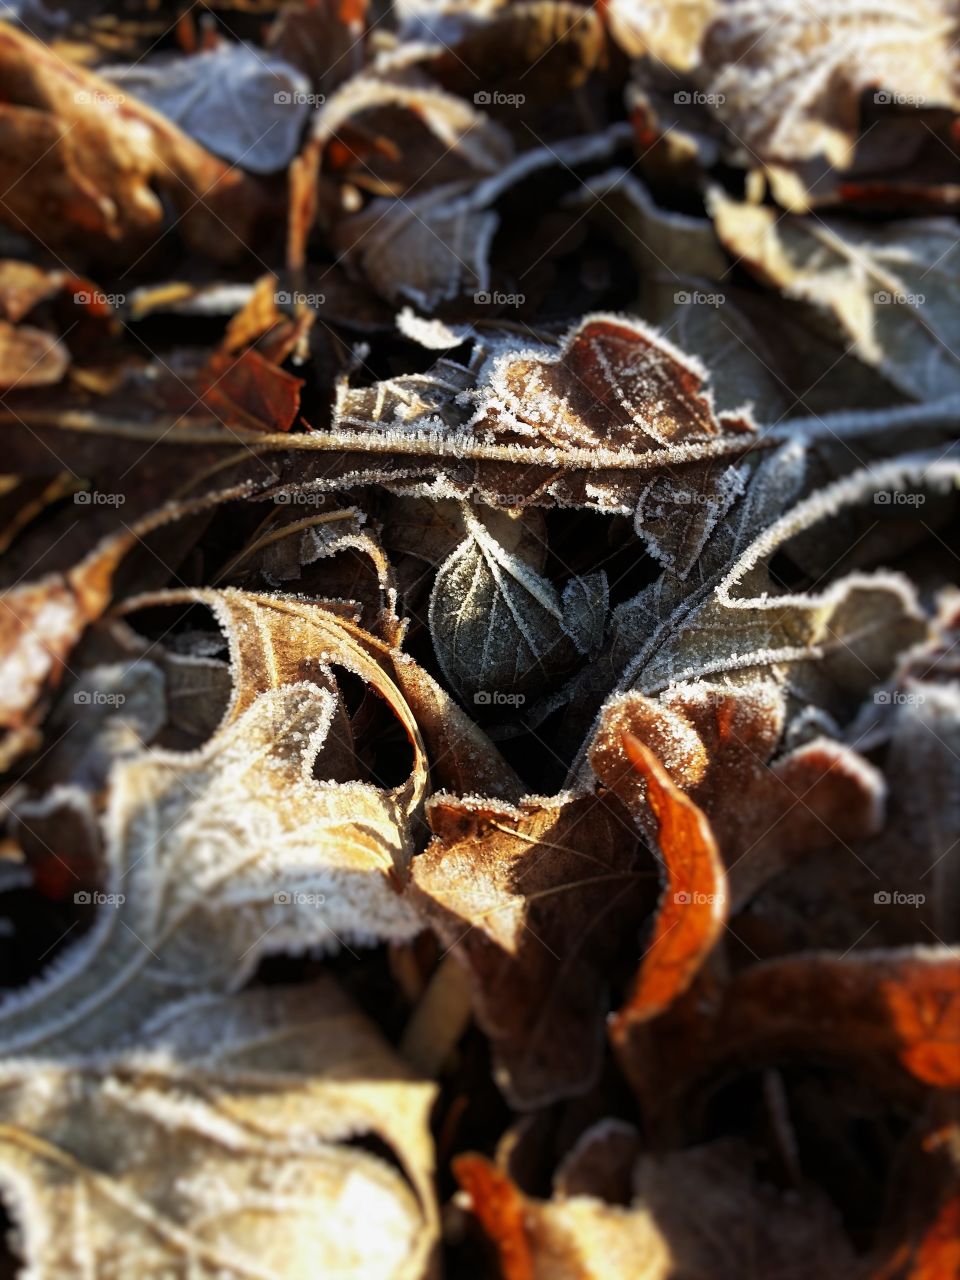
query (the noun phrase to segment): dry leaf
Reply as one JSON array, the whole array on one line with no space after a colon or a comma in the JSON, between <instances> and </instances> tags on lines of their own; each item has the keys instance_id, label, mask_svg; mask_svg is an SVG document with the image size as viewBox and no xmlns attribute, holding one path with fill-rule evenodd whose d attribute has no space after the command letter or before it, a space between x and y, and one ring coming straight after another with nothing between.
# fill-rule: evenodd
<instances>
[{"instance_id":1,"label":"dry leaf","mask_svg":"<svg viewBox=\"0 0 960 1280\"><path fill-rule=\"evenodd\" d=\"M649 868L627 814L613 798L560 796L551 798L526 797L516 806L475 798L433 797L426 808L435 839L413 863L415 900L430 925L468 968L473 979L475 1011L498 1056L498 1081L515 1107L526 1109L588 1088L599 1070L605 973L622 941L635 935L644 898L642 874Z\"/></svg>"},{"instance_id":2,"label":"dry leaf","mask_svg":"<svg viewBox=\"0 0 960 1280\"><path fill-rule=\"evenodd\" d=\"M591 751L591 762L598 776L651 833L660 856L665 882L653 931L629 1000L611 1027L615 1042L621 1042L632 1024L657 1016L688 988L719 937L728 913L726 877L710 824L700 810L673 782L654 752L630 732L616 726L616 716L608 716Z\"/></svg>"},{"instance_id":3,"label":"dry leaf","mask_svg":"<svg viewBox=\"0 0 960 1280\"><path fill-rule=\"evenodd\" d=\"M419 1280L429 1273L436 1232L428 1116L434 1090L411 1074L329 979L305 986L256 991L225 999L206 995L176 1004L121 1046L99 1042L95 1058L0 1062L0 1173L25 1263L34 1275L64 1276L88 1273L153 1280L179 1272L201 1277L299 1279L318 1274L353 1280ZM356 1139L369 1136L387 1148L388 1159L365 1149Z\"/></svg>"}]
</instances>

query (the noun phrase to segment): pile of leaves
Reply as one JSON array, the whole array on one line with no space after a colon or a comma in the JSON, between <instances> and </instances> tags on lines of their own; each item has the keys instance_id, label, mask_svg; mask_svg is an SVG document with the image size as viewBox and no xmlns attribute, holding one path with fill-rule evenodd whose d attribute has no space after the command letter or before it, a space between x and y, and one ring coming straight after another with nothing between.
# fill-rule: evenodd
<instances>
[{"instance_id":1,"label":"pile of leaves","mask_svg":"<svg viewBox=\"0 0 960 1280\"><path fill-rule=\"evenodd\" d=\"M941 1280L960 1275L960 509L960 11L955 0L814 5L777 0L207 0L206 5L6 0L0 24L0 766L3 770L0 917L0 1276L308 1280Z\"/></svg>"}]
</instances>

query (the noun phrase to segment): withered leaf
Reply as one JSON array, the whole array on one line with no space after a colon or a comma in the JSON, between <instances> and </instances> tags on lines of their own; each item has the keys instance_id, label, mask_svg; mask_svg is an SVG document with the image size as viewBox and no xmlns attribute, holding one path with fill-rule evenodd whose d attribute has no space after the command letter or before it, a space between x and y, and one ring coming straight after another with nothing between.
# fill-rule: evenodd
<instances>
[{"instance_id":1,"label":"withered leaf","mask_svg":"<svg viewBox=\"0 0 960 1280\"><path fill-rule=\"evenodd\" d=\"M644 898L642 873L649 868L628 815L613 797L563 795L556 797L526 797L515 806L477 798L431 797L426 810L435 839L412 865L415 900L425 920L471 971L476 1015L493 1044L498 1063L498 1080L513 1105L524 1109L588 1089L599 1069L602 1035L603 992L619 941L636 936Z\"/></svg>"},{"instance_id":2,"label":"withered leaf","mask_svg":"<svg viewBox=\"0 0 960 1280\"><path fill-rule=\"evenodd\" d=\"M714 191L710 205L718 234L730 253L759 279L778 288L788 297L809 303L822 315L826 331L841 349L851 349L863 362L878 369L892 386L917 399L934 399L960 391L960 357L954 349L955 318L960 292L960 258L953 221L946 219L904 220L882 227L813 215L805 217L784 216L767 207L739 204Z\"/></svg>"},{"instance_id":3,"label":"withered leaf","mask_svg":"<svg viewBox=\"0 0 960 1280\"><path fill-rule=\"evenodd\" d=\"M738 1280L750 1273L764 1280L788 1274L798 1280L820 1280L826 1273L836 1280L853 1280L858 1271L854 1252L830 1203L815 1187L787 1194L761 1182L746 1144L727 1141L636 1160L633 1172L633 1198L628 1208L585 1194L557 1195L546 1201L524 1195L505 1174L481 1156L466 1154L454 1160L454 1171L484 1229L496 1247L504 1276L511 1280L605 1280L626 1275L641 1280L689 1280L708 1275L719 1280Z\"/></svg>"},{"instance_id":4,"label":"withered leaf","mask_svg":"<svg viewBox=\"0 0 960 1280\"><path fill-rule=\"evenodd\" d=\"M258 223L270 209L272 199L254 179L216 159L164 118L93 73L63 61L40 42L5 23L0 26L0 71L7 87L0 115L0 180L5 188L2 221L50 245L126 253L141 252L162 230L165 214L159 192L165 194L180 214L180 227L191 244L215 259L235 258L253 238Z\"/></svg>"},{"instance_id":5,"label":"withered leaf","mask_svg":"<svg viewBox=\"0 0 960 1280\"><path fill-rule=\"evenodd\" d=\"M759 4L738 0L720 9L707 29L702 46L701 80L733 138L751 158L756 157L772 171L779 200L800 207L823 180L826 165L842 172L857 166L875 174L906 166L922 145L938 110L954 113L960 108L953 10L949 0L927 0L912 8L850 4L824 13L793 7L785 0L766 0ZM860 111L866 90L873 91L890 127L871 138ZM912 128L903 129L900 118L913 116Z\"/></svg>"},{"instance_id":6,"label":"withered leaf","mask_svg":"<svg viewBox=\"0 0 960 1280\"><path fill-rule=\"evenodd\" d=\"M186 1269L197 1277L300 1277L317 1272L375 1280L419 1280L426 1272L437 1235L428 1116L434 1090L415 1078L329 979L304 986L257 991L227 998L203 996L177 1003L122 1046L100 1043L97 1056L78 1060L5 1060L0 1066L0 1173L27 1266L38 1275L80 1275L80 1268L127 1277L159 1278ZM366 1135L387 1147L387 1160L351 1142Z\"/></svg>"},{"instance_id":7,"label":"withered leaf","mask_svg":"<svg viewBox=\"0 0 960 1280\"><path fill-rule=\"evenodd\" d=\"M701 681L669 687L656 702L630 693L607 705L593 749L594 758L604 759L618 736L640 740L665 763L672 779L704 811L730 876L731 909L737 909L761 884L791 862L824 847L852 844L876 833L883 823L885 791L883 776L868 761L843 744L824 738L814 739L782 752L785 715L784 698L773 682L728 688Z\"/></svg>"},{"instance_id":8,"label":"withered leaf","mask_svg":"<svg viewBox=\"0 0 960 1280\"><path fill-rule=\"evenodd\" d=\"M69 353L53 335L31 326L11 324L0 319L0 390L7 391L15 389L56 384L63 377L70 363Z\"/></svg>"},{"instance_id":9,"label":"withered leaf","mask_svg":"<svg viewBox=\"0 0 960 1280\"><path fill-rule=\"evenodd\" d=\"M589 757L594 769L601 780L645 826L659 852L665 881L653 932L627 1005L619 1012L611 1034L619 1040L623 1025L656 1016L689 986L719 936L728 913L726 877L711 827L702 811L673 782L654 752L631 732L618 725L616 715L607 714Z\"/></svg>"}]
</instances>

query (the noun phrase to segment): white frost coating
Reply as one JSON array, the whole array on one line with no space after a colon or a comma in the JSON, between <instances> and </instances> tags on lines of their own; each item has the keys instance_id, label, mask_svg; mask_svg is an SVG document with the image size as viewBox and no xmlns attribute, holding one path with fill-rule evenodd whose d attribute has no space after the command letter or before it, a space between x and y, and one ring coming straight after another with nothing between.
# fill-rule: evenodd
<instances>
[{"instance_id":1,"label":"white frost coating","mask_svg":"<svg viewBox=\"0 0 960 1280\"><path fill-rule=\"evenodd\" d=\"M386 876L406 859L406 818L396 796L365 783L318 783L311 777L311 764L333 721L336 699L328 690L302 682L262 694L247 711L195 753L152 751L142 760L116 766L104 828L109 870L106 893L125 895L122 905L101 907L93 928L30 985L13 993L0 1006L0 1053L57 1043L79 1047L108 1042L175 993L195 987L227 991L242 983L264 953L413 935L420 924Z\"/></svg>"}]
</instances>

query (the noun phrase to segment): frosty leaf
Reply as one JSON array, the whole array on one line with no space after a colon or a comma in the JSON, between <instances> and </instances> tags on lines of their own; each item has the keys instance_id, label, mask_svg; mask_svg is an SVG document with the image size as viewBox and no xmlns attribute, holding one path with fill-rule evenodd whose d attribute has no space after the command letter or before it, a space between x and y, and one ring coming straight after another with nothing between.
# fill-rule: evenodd
<instances>
[{"instance_id":1,"label":"frosty leaf","mask_svg":"<svg viewBox=\"0 0 960 1280\"><path fill-rule=\"evenodd\" d=\"M829 1258L831 1280L854 1280L859 1271L858 1260L827 1197L812 1185L784 1192L763 1179L747 1144L729 1140L660 1155L647 1154L634 1161L630 1205L609 1204L594 1195L559 1193L547 1201L524 1195L505 1174L481 1156L466 1154L454 1160L454 1171L485 1231L496 1246L504 1275L517 1280L605 1280L609 1276L629 1276L636 1280L687 1280L709 1275L712 1280L740 1280L749 1273L763 1280L789 1275L797 1280L822 1280L825 1259Z\"/></svg>"},{"instance_id":2,"label":"frosty leaf","mask_svg":"<svg viewBox=\"0 0 960 1280\"><path fill-rule=\"evenodd\" d=\"M934 399L960 391L960 356L955 349L955 317L960 298L960 256L953 222L947 219L903 220L884 228L837 219L784 217L768 207L737 204L715 191L710 202L718 234L730 252L762 281L781 289L788 297L809 303L822 314L828 336L880 371L891 385L918 399Z\"/></svg>"},{"instance_id":3,"label":"frosty leaf","mask_svg":"<svg viewBox=\"0 0 960 1280\"><path fill-rule=\"evenodd\" d=\"M227 161L257 173L269 173L285 167L298 151L301 131L309 113L308 97L311 87L308 79L287 63L244 44L223 41L214 49L185 57L160 56L127 66L101 68L103 76L127 89L178 126L203 147Z\"/></svg>"},{"instance_id":4,"label":"frosty leaf","mask_svg":"<svg viewBox=\"0 0 960 1280\"><path fill-rule=\"evenodd\" d=\"M311 776L314 760L330 730L335 708L333 694L305 682L264 694L198 752L186 755L156 751L114 766L105 824L108 872L96 926L63 956L60 966L0 1006L0 1049L88 1050L137 1026L175 992L234 989L252 971L262 953L380 937L408 937L418 925L391 880L408 857L402 804L391 794L365 783L321 784Z\"/></svg>"},{"instance_id":5,"label":"frosty leaf","mask_svg":"<svg viewBox=\"0 0 960 1280\"><path fill-rule=\"evenodd\" d=\"M514 1106L526 1109L588 1088L600 1067L604 974L615 954L618 940L633 935L641 902L638 874L645 869L638 841L625 811L611 798L560 796L551 798L526 797L517 805L496 804L485 799L434 797L427 810L435 840L413 863L414 898L425 919L471 972L477 1018L492 1042L499 1063L498 1080Z\"/></svg>"},{"instance_id":6,"label":"frosty leaf","mask_svg":"<svg viewBox=\"0 0 960 1280\"><path fill-rule=\"evenodd\" d=\"M833 845L845 847L876 833L883 823L885 790L882 774L844 744L820 738L780 753L784 724L784 698L773 682L726 688L702 681L670 687L656 703L632 693L612 702L605 709L593 754L607 753L620 734L640 740L666 763L671 778L706 815L731 878L730 897L734 911L766 880L794 860Z\"/></svg>"},{"instance_id":7,"label":"frosty leaf","mask_svg":"<svg viewBox=\"0 0 960 1280\"><path fill-rule=\"evenodd\" d=\"M838 346L834 336L792 295L775 299L739 285L733 267L739 252L733 244L726 245L737 255L732 263L723 247L726 238L710 220L658 208L646 187L631 172L612 170L589 180L571 203L589 208L589 219L627 253L637 269L640 292L636 306L645 319L662 327L680 349L699 357L709 370L717 409L731 411L749 406L758 422L774 422L792 414L834 413L840 406L886 406L898 398L893 385Z\"/></svg>"},{"instance_id":8,"label":"frosty leaf","mask_svg":"<svg viewBox=\"0 0 960 1280\"><path fill-rule=\"evenodd\" d=\"M585 318L567 334L559 352L528 350L496 356L482 372L476 395L476 424L501 439L534 440L554 448L587 447L626 451L641 448L664 448L676 463L685 460L684 445L749 432L748 424L737 420L717 422L703 367L640 322L622 317L597 315Z\"/></svg>"},{"instance_id":9,"label":"frosty leaf","mask_svg":"<svg viewBox=\"0 0 960 1280\"><path fill-rule=\"evenodd\" d=\"M712 830L702 811L675 785L655 753L608 713L591 752L591 763L598 776L644 826L659 851L666 881L653 932L627 1005L618 1014L613 1030L615 1041L621 1038L624 1026L656 1016L689 986L720 934L728 912L726 878Z\"/></svg>"},{"instance_id":10,"label":"frosty leaf","mask_svg":"<svg viewBox=\"0 0 960 1280\"><path fill-rule=\"evenodd\" d=\"M418 727L403 695L387 674L390 650L322 608L235 592L195 592L141 598L126 607L189 602L209 605L228 636L235 686L222 726L200 750L190 753L150 750L120 756L110 773L105 821L106 896L94 928L64 956L62 970L43 977L0 1009L0 1046L28 1045L91 1046L134 1025L173 990L230 990L254 968L261 953L412 935L419 924L399 891L412 850L411 820L426 790L427 760ZM342 726L331 662L354 672L385 698L408 735L414 754L410 778L391 790L363 781L317 781L343 768Z\"/></svg>"},{"instance_id":11,"label":"frosty leaf","mask_svg":"<svg viewBox=\"0 0 960 1280\"><path fill-rule=\"evenodd\" d=\"M133 532L124 532L102 543L88 557L65 575L52 575L32 582L19 584L0 594L0 725L9 735L0 754L4 766L29 743L35 705L43 691L61 676L70 652L87 624L105 609L110 601L112 573L135 541Z\"/></svg>"},{"instance_id":12,"label":"frosty leaf","mask_svg":"<svg viewBox=\"0 0 960 1280\"><path fill-rule=\"evenodd\" d=\"M578 650L566 629L563 608L555 587L516 555L507 550L480 518L466 512L467 538L439 568L430 599L430 626L437 658L449 682L469 701L519 706L542 690L553 675L572 663Z\"/></svg>"},{"instance_id":13,"label":"frosty leaf","mask_svg":"<svg viewBox=\"0 0 960 1280\"><path fill-rule=\"evenodd\" d=\"M956 112L960 106L953 11L949 0L929 0L912 7L848 3L824 13L789 4L789 0L735 1L719 10L703 39L701 75L706 88L719 99L718 112L743 150L770 166L792 167L811 162L801 179L813 189L822 178L824 161L837 170L848 170L858 161L865 164L859 148L866 146L874 170L886 171L916 153L926 134L922 114L906 132L898 117L916 115L918 106L932 117L938 108ZM878 91L877 101L888 115L873 139L860 116L864 90Z\"/></svg>"},{"instance_id":14,"label":"frosty leaf","mask_svg":"<svg viewBox=\"0 0 960 1280\"><path fill-rule=\"evenodd\" d=\"M798 535L859 504L885 486L900 489L918 475L922 484L949 484L955 464L931 458L926 463L907 459L852 474L807 498L769 526L763 534L744 549L702 604L681 604L670 633L659 634L657 651L637 662L629 681L641 692L656 693L676 682L723 676L737 684L762 676L775 678L799 705L814 704L837 716L849 715L870 688L892 670L897 656L926 633L926 625L908 581L892 575L855 573L836 581L821 593L777 593L767 568L774 553Z\"/></svg>"},{"instance_id":15,"label":"frosty leaf","mask_svg":"<svg viewBox=\"0 0 960 1280\"><path fill-rule=\"evenodd\" d=\"M490 247L500 219L491 205L523 180L558 165L569 169L608 156L620 136L615 129L586 138L577 138L526 152L507 163L492 162L493 174L480 181L462 179L415 192L403 200L375 199L361 212L337 222L332 237L335 248L359 269L377 292L396 303L410 302L427 312L464 294L479 295L482 303L491 286Z\"/></svg>"},{"instance_id":16,"label":"frosty leaf","mask_svg":"<svg viewBox=\"0 0 960 1280\"><path fill-rule=\"evenodd\" d=\"M603 570L580 577L571 579L564 588L562 595L563 626L581 654L587 655L598 648L602 640L609 606L609 586L606 574Z\"/></svg>"},{"instance_id":17,"label":"frosty leaf","mask_svg":"<svg viewBox=\"0 0 960 1280\"><path fill-rule=\"evenodd\" d=\"M0 1066L0 1179L30 1273L71 1278L96 1273L156 1280L177 1273L221 1280L298 1278L318 1273L364 1280L420 1280L427 1272L436 1234L428 1115L434 1090L416 1079L328 979L305 987L255 991L227 999L202 995L175 1005L121 1047L101 1045L98 1057L69 1063L6 1060ZM387 1160L352 1142L359 1135L376 1139L389 1153Z\"/></svg>"}]
</instances>

